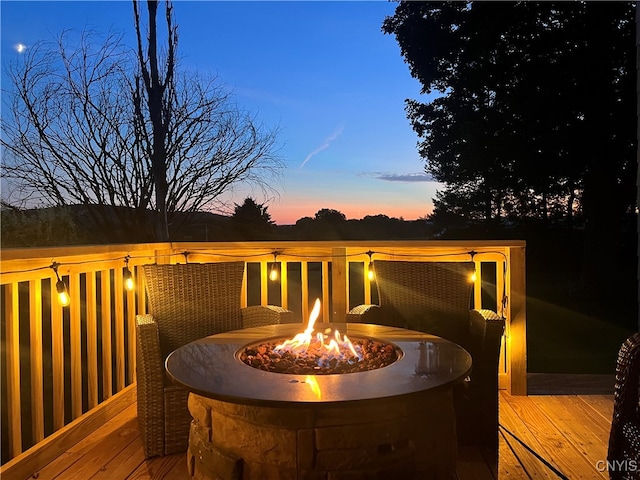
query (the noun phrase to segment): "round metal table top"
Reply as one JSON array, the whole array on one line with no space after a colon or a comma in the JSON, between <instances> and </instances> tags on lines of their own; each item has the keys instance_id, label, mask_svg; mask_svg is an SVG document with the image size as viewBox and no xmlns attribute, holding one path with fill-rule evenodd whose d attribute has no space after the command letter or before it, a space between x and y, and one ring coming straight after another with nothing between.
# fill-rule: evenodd
<instances>
[{"instance_id":1,"label":"round metal table top","mask_svg":"<svg viewBox=\"0 0 640 480\"><path fill-rule=\"evenodd\" d=\"M318 323L316 331L327 328L336 329L354 339L366 337L393 344L403 352L400 358L392 364L378 369L354 373L319 375L309 376L268 372L246 365L237 358L237 353L248 345L276 340L288 339L305 329L304 323L257 327L231 331L199 339L175 350L166 359L165 368L172 381L194 393L207 397L234 403L282 406L284 404L332 403L336 402L363 401L410 394L452 385L467 376L471 369L471 355L465 350L456 344L436 336L406 329L369 324L349 323L334 324Z\"/></svg>"}]
</instances>

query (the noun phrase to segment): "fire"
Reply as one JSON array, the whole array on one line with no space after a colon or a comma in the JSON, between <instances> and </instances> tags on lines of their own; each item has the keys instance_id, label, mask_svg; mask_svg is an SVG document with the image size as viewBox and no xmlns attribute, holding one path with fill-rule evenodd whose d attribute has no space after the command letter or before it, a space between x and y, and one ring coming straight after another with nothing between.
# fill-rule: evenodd
<instances>
[{"instance_id":1,"label":"fire","mask_svg":"<svg viewBox=\"0 0 640 480\"><path fill-rule=\"evenodd\" d=\"M340 360L349 359L362 360L362 354L359 347L355 347L346 335L341 335L337 329L331 337L329 328L325 333L318 332L314 335L314 326L320 312L320 300L316 299L314 306L310 315L307 327L303 332L295 335L292 339L286 340L281 344L277 345L274 350L277 352L289 352L295 355L312 355L318 358L318 365L323 366L329 364L333 359Z\"/></svg>"}]
</instances>

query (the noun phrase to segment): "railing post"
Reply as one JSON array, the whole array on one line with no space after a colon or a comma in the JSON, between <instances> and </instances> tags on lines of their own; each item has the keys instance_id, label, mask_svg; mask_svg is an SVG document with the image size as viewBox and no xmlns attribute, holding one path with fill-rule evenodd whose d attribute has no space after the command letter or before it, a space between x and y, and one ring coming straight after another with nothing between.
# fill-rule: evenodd
<instances>
[{"instance_id":1,"label":"railing post","mask_svg":"<svg viewBox=\"0 0 640 480\"><path fill-rule=\"evenodd\" d=\"M331 297L332 301L333 322L344 322L346 314L348 310L348 264L346 254L346 248L342 247L332 248L332 293Z\"/></svg>"},{"instance_id":2,"label":"railing post","mask_svg":"<svg viewBox=\"0 0 640 480\"><path fill-rule=\"evenodd\" d=\"M526 337L526 283L525 260L525 247L509 247L508 283L509 310L507 333L508 363L507 370L508 390L511 395L527 395L527 360Z\"/></svg>"}]
</instances>

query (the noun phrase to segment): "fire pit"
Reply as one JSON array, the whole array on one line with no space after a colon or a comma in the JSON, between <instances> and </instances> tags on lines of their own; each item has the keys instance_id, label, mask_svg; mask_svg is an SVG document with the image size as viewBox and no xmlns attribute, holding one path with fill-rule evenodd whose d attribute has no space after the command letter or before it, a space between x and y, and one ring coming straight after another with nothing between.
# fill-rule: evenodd
<instances>
[{"instance_id":1,"label":"fire pit","mask_svg":"<svg viewBox=\"0 0 640 480\"><path fill-rule=\"evenodd\" d=\"M167 357L166 369L171 379L190 390L189 408L193 418L187 455L190 474L197 479L249 480L278 479L369 479L373 478L448 479L454 475L456 457L455 416L452 399L452 387L467 375L471 367L470 355L459 346L438 337L404 329L365 324L323 324L322 329L338 330L356 343L361 340L377 342L385 348L390 344L397 359L387 365L353 373L277 373L250 366L242 361L243 354L262 345L278 345L298 332L300 325L287 324L238 330L204 338L180 348Z\"/></svg>"}]
</instances>

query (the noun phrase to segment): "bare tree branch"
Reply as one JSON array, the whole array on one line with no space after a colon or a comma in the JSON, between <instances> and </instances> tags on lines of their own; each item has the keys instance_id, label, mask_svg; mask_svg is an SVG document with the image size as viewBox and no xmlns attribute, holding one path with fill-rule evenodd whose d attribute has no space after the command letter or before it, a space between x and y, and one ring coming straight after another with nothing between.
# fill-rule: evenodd
<instances>
[{"instance_id":1,"label":"bare tree branch","mask_svg":"<svg viewBox=\"0 0 640 480\"><path fill-rule=\"evenodd\" d=\"M231 94L215 79L177 69L177 28L173 23L173 10L170 2L166 2L167 50L162 59L156 46L155 16L149 27L149 44L145 55L141 21L137 4L134 0L134 22L137 38L137 48L131 49L122 44L122 37L112 33L100 40L95 33L65 31L53 42L36 44L8 66L9 88L3 91L3 104L1 144L3 148L3 177L11 184L11 191L2 194L12 198L12 204L28 203L31 207L80 204L91 206L87 211L106 240L145 241L166 239L183 226L180 222L189 221L189 213L205 210L217 211L221 194L244 182L270 191L282 167L276 144L278 130L266 128L232 102ZM157 231L158 221L151 215L152 211L166 220ZM158 2L148 1L149 14L154 14Z\"/></svg>"}]
</instances>

